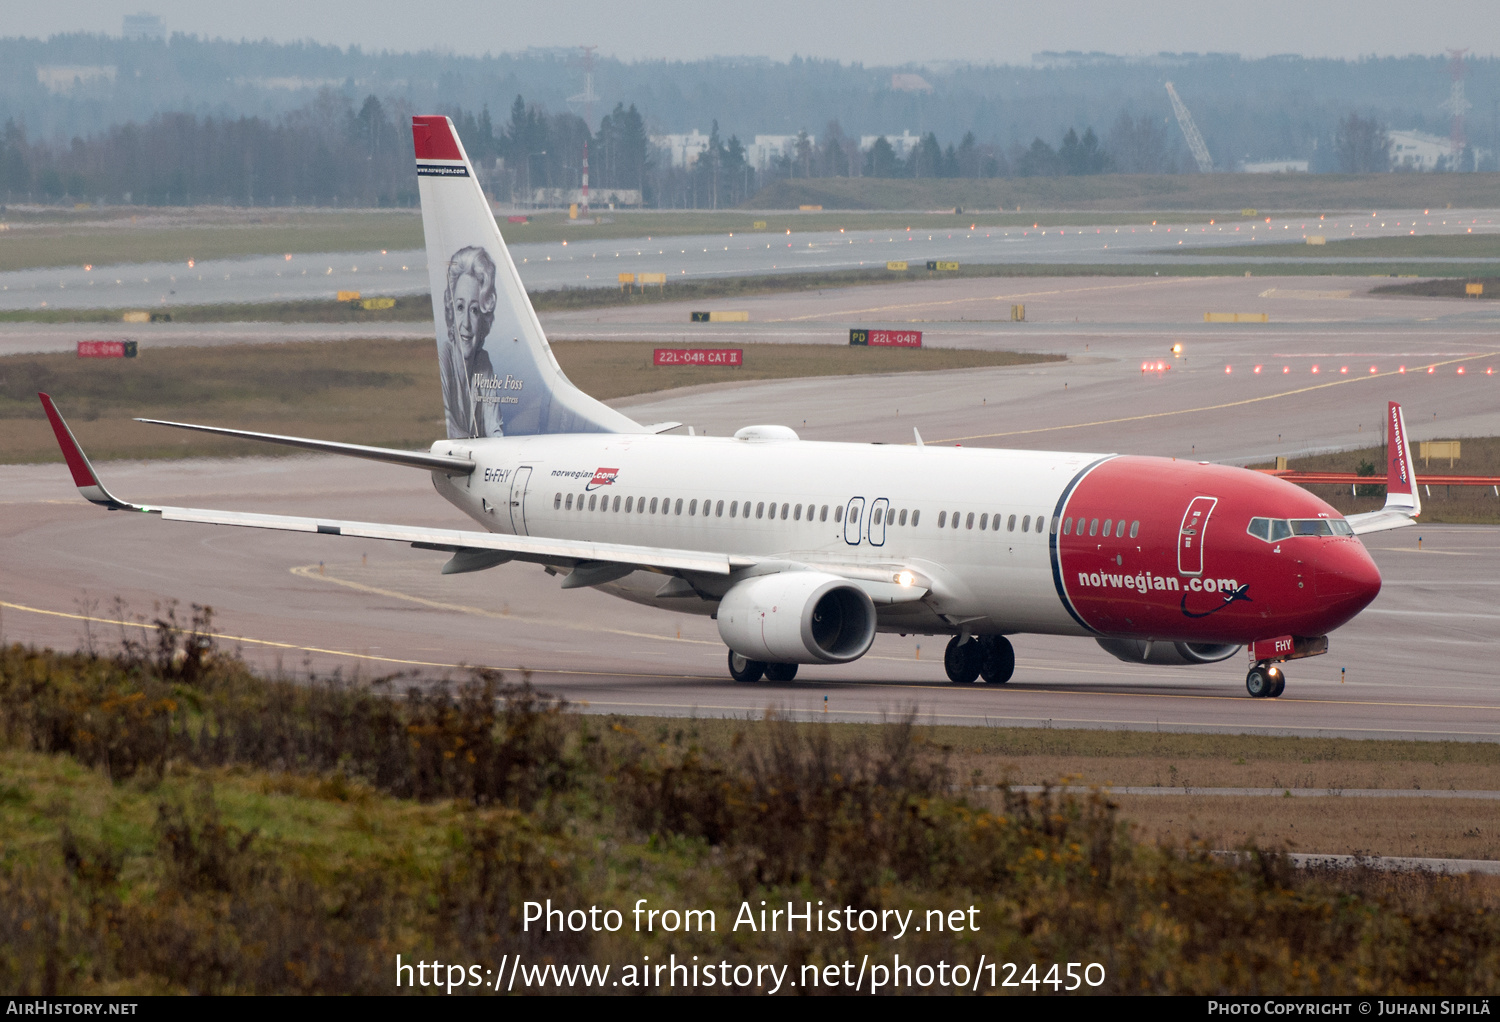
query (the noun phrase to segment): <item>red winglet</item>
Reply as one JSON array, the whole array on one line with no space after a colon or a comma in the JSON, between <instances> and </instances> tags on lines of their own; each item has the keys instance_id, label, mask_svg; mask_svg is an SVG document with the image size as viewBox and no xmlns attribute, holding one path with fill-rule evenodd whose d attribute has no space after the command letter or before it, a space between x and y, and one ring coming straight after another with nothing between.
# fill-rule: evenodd
<instances>
[{"instance_id":1,"label":"red winglet","mask_svg":"<svg viewBox=\"0 0 1500 1022\"><path fill-rule=\"evenodd\" d=\"M1388 464L1387 483L1388 493L1414 494L1414 483L1410 461L1410 449L1400 405L1393 401L1388 404Z\"/></svg>"},{"instance_id":2,"label":"red winglet","mask_svg":"<svg viewBox=\"0 0 1500 1022\"><path fill-rule=\"evenodd\" d=\"M413 116L412 121L415 155L416 160L448 160L457 161L463 158L452 134L447 116Z\"/></svg>"},{"instance_id":3,"label":"red winglet","mask_svg":"<svg viewBox=\"0 0 1500 1022\"><path fill-rule=\"evenodd\" d=\"M83 487L100 485L88 461L69 428L57 410L51 398L45 393L38 393L39 397L58 441L76 486Z\"/></svg>"}]
</instances>

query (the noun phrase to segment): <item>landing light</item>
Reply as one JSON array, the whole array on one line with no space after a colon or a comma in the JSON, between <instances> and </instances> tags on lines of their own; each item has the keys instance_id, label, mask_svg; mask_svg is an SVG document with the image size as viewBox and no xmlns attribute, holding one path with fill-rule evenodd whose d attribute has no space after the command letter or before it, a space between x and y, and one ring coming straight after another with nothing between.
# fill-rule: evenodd
<instances>
[{"instance_id":1,"label":"landing light","mask_svg":"<svg viewBox=\"0 0 1500 1022\"><path fill-rule=\"evenodd\" d=\"M911 571L902 571L895 576L895 581L900 585L904 587L911 587L914 583L915 577Z\"/></svg>"},{"instance_id":2,"label":"landing light","mask_svg":"<svg viewBox=\"0 0 1500 1022\"><path fill-rule=\"evenodd\" d=\"M1175 343L1172 348L1172 353L1175 355L1180 355L1182 352L1182 343Z\"/></svg>"}]
</instances>

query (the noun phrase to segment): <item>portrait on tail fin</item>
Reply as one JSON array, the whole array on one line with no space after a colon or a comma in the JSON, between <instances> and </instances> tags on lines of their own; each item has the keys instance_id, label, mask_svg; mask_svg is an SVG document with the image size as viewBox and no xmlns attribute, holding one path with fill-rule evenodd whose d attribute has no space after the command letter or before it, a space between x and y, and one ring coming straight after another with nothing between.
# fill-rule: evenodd
<instances>
[{"instance_id":1,"label":"portrait on tail fin","mask_svg":"<svg viewBox=\"0 0 1500 1022\"><path fill-rule=\"evenodd\" d=\"M503 436L503 426L494 370L485 346L494 321L497 301L495 261L481 246L468 246L455 252L447 266L444 300L448 342L440 350L441 374L447 422L447 435L451 438Z\"/></svg>"}]
</instances>

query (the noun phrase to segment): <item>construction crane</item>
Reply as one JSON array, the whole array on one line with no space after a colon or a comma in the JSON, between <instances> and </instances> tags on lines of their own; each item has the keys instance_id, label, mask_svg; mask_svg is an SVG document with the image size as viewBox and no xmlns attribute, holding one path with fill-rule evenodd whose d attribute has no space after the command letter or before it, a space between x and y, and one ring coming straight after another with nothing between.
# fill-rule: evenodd
<instances>
[{"instance_id":1,"label":"construction crane","mask_svg":"<svg viewBox=\"0 0 1500 1022\"><path fill-rule=\"evenodd\" d=\"M1214 169L1212 160L1203 138L1195 125L1189 112L1176 91L1172 82L1168 81L1165 86L1173 107L1175 115L1201 173L1212 173Z\"/></svg>"}]
</instances>

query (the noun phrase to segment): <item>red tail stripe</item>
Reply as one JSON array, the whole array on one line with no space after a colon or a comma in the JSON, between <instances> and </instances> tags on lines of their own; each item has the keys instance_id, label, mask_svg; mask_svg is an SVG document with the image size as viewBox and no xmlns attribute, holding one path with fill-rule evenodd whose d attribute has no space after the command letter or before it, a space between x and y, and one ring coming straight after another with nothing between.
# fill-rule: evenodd
<instances>
[{"instance_id":1,"label":"red tail stripe","mask_svg":"<svg viewBox=\"0 0 1500 1022\"><path fill-rule=\"evenodd\" d=\"M443 116L413 116L412 121L415 155L416 160L462 160L461 153L450 129L447 118Z\"/></svg>"},{"instance_id":2,"label":"red tail stripe","mask_svg":"<svg viewBox=\"0 0 1500 1022\"><path fill-rule=\"evenodd\" d=\"M82 487L99 485L87 461L68 427L56 409L50 397L44 393L39 393L39 397L56 436L76 486Z\"/></svg>"}]
</instances>

